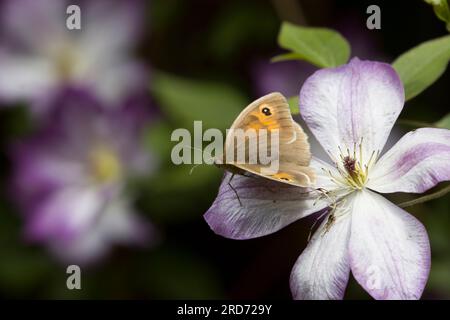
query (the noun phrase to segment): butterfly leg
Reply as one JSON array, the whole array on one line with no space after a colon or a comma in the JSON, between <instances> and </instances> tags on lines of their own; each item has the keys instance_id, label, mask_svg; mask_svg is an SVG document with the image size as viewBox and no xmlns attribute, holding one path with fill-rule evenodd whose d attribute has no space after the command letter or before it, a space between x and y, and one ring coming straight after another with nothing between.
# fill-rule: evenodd
<instances>
[{"instance_id":1,"label":"butterfly leg","mask_svg":"<svg viewBox=\"0 0 450 320\"><path fill-rule=\"evenodd\" d=\"M232 186L231 182L235 174L236 173L233 173L230 178L228 182L228 186L232 189L236 196L241 207L242 207L242 203L238 194L234 187Z\"/></svg>"},{"instance_id":2,"label":"butterfly leg","mask_svg":"<svg viewBox=\"0 0 450 320\"><path fill-rule=\"evenodd\" d=\"M335 208L337 203L337 199L333 196L331 191L326 191L328 190L321 188L313 189L321 194L316 198L316 199L313 204L313 206L314 206L321 200L325 199L329 201L329 205L331 208Z\"/></svg>"},{"instance_id":3,"label":"butterfly leg","mask_svg":"<svg viewBox=\"0 0 450 320\"><path fill-rule=\"evenodd\" d=\"M311 227L310 232L308 238L308 242L310 241L312 230L317 223L324 215L328 214L327 220L324 227L324 231L323 231L321 236L324 236L330 229L336 220L337 215L336 214L336 210L338 205L337 200L336 198L331 195L330 197L330 192L322 188L317 188L316 191L318 191L320 194L313 204L313 206L315 206L319 200L325 199L329 201L328 209L318 217Z\"/></svg>"},{"instance_id":4,"label":"butterfly leg","mask_svg":"<svg viewBox=\"0 0 450 320\"><path fill-rule=\"evenodd\" d=\"M321 214L320 215L315 221L311 227L309 233L307 240L308 243L311 240L312 232L314 228L318 221L322 219L329 211L330 210L327 210Z\"/></svg>"},{"instance_id":5,"label":"butterfly leg","mask_svg":"<svg viewBox=\"0 0 450 320\"><path fill-rule=\"evenodd\" d=\"M344 199L337 203L333 203L330 207L331 210L326 223L324 229L322 236L326 234L331 228L338 218L339 218L344 216L350 212L349 208L346 205L346 200Z\"/></svg>"},{"instance_id":6,"label":"butterfly leg","mask_svg":"<svg viewBox=\"0 0 450 320\"><path fill-rule=\"evenodd\" d=\"M332 226L336 219L336 214L335 216L334 212L331 212L329 216L328 217L327 221L324 228L324 231L322 235L323 236L330 230Z\"/></svg>"}]
</instances>

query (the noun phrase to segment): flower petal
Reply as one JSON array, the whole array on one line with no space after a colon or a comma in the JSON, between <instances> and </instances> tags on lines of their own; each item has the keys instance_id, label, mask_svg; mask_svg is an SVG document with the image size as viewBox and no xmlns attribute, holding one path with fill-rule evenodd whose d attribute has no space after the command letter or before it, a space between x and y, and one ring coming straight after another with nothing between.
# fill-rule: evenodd
<instances>
[{"instance_id":1,"label":"flower petal","mask_svg":"<svg viewBox=\"0 0 450 320\"><path fill-rule=\"evenodd\" d=\"M422 193L433 187L440 182L450 180L450 131L445 129L427 128L423 128L408 133L392 148L380 159L371 173L368 187L374 190L382 193L399 192Z\"/></svg>"},{"instance_id":2,"label":"flower petal","mask_svg":"<svg viewBox=\"0 0 450 320\"><path fill-rule=\"evenodd\" d=\"M83 31L80 38L81 46L85 51L86 54L97 58L96 63L102 63L102 60L109 58L104 54L107 52L109 57L128 51L135 45L141 34L143 29L145 6L145 1L139 0L122 1L100 0L96 1L89 1L86 5L83 13L85 13Z\"/></svg>"},{"instance_id":3,"label":"flower petal","mask_svg":"<svg viewBox=\"0 0 450 320\"><path fill-rule=\"evenodd\" d=\"M330 228L326 232L326 226L328 219L326 218L296 262L292 271L290 279L290 285L292 294L295 299L302 299L321 300L330 299L335 300L343 298L349 277L350 269L348 258L348 244L350 232L350 215L346 214L336 220Z\"/></svg>"},{"instance_id":4,"label":"flower petal","mask_svg":"<svg viewBox=\"0 0 450 320\"><path fill-rule=\"evenodd\" d=\"M18 55L2 49L0 52L0 100L8 102L14 101L20 98L39 98L45 92L53 88L56 83L56 77L52 68L51 62L45 58L33 57L22 55Z\"/></svg>"},{"instance_id":5,"label":"flower petal","mask_svg":"<svg viewBox=\"0 0 450 320\"><path fill-rule=\"evenodd\" d=\"M103 64L96 62L91 65L91 69L85 74L85 78L80 80L90 84L90 85L100 97L110 104L116 103L128 95L137 94L143 92L145 87L149 80L147 74L145 66L139 63L129 62L130 57L126 56L121 57L116 57L110 61L105 61Z\"/></svg>"},{"instance_id":6,"label":"flower petal","mask_svg":"<svg viewBox=\"0 0 450 320\"><path fill-rule=\"evenodd\" d=\"M36 0L4 0L0 2L2 6L0 10L0 28L4 33L6 40L11 43L20 45L20 46L32 51L47 52L47 45L63 40L63 34L71 32L65 27L66 17L66 8L69 4L64 1L44 0L34 1Z\"/></svg>"},{"instance_id":7,"label":"flower petal","mask_svg":"<svg viewBox=\"0 0 450 320\"><path fill-rule=\"evenodd\" d=\"M154 245L157 241L157 235L153 226L147 221L143 219L135 213L131 205L123 199L118 198L112 200L104 209L102 213L98 216L98 220L82 233L66 242L59 238L58 241L49 240L49 244L50 250L61 260L66 263L75 263L83 266L97 262L103 258L111 249L113 244L131 245L131 244L144 246L149 245Z\"/></svg>"},{"instance_id":8,"label":"flower petal","mask_svg":"<svg viewBox=\"0 0 450 320\"><path fill-rule=\"evenodd\" d=\"M364 191L357 194L352 213L352 221L349 251L351 269L355 278L364 289L375 299L419 299L426 284L430 268L430 247L428 237L424 226L414 217L376 193L369 191Z\"/></svg>"},{"instance_id":9,"label":"flower petal","mask_svg":"<svg viewBox=\"0 0 450 320\"><path fill-rule=\"evenodd\" d=\"M127 244L150 245L156 242L158 236L155 228L151 223L140 216L135 210L130 200L123 197L121 198L115 199L108 204L100 220L98 227L102 232L108 241L124 245Z\"/></svg>"},{"instance_id":10,"label":"flower petal","mask_svg":"<svg viewBox=\"0 0 450 320\"><path fill-rule=\"evenodd\" d=\"M206 221L214 232L227 238L240 239L245 239L258 237L273 233L293 222L308 215L321 210L327 206L325 199L316 201L317 192L281 183L262 178L246 177L236 174L231 181L231 185L237 193L228 184L231 174L227 172L220 187L218 195L214 202L204 216Z\"/></svg>"},{"instance_id":11,"label":"flower petal","mask_svg":"<svg viewBox=\"0 0 450 320\"><path fill-rule=\"evenodd\" d=\"M336 158L339 153L339 145L344 151L347 147L352 153L355 145L359 145L363 139L363 150L368 160L372 151L381 150L386 142L393 125L402 109L404 101L404 89L398 76L390 65L378 62L364 61L354 58L346 65L337 68L323 69L316 72L306 81L300 92L300 111L305 121L317 139L332 158Z\"/></svg>"},{"instance_id":12,"label":"flower petal","mask_svg":"<svg viewBox=\"0 0 450 320\"><path fill-rule=\"evenodd\" d=\"M107 199L103 199L101 195L94 190L71 187L67 187L51 194L36 205L35 209L27 222L26 231L27 238L33 241L46 241L52 239L58 239L61 241L70 241L86 231L94 224L103 206Z\"/></svg>"}]
</instances>

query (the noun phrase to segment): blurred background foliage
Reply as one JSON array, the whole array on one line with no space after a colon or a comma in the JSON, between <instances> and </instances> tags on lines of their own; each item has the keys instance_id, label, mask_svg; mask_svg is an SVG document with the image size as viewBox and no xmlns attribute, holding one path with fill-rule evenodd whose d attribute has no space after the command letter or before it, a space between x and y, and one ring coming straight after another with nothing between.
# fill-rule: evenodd
<instances>
[{"instance_id":1,"label":"blurred background foliage","mask_svg":"<svg viewBox=\"0 0 450 320\"><path fill-rule=\"evenodd\" d=\"M299 91L305 78L313 71L302 62L270 62L271 58L283 52L276 41L282 20L301 25L335 28L348 39L353 51L350 56L358 55L362 59L374 59L391 62L402 53L424 41L446 35L445 25L435 17L433 10L423 1L274 0L270 1L256 0L152 0L146 5L145 34L136 53L151 65L150 91L159 111L158 118L146 132L145 141L147 149L158 154L159 169L151 178L136 182L137 209L156 224L159 231L159 244L151 249L116 248L110 257L94 267L82 270L82 290L67 291L65 266L53 260L43 248L24 243L18 209L10 200L8 184L11 164L7 156L9 142L32 131L33 125L25 107L0 109L1 176L0 227L0 295L9 298L161 298L261 298L290 299L289 276L292 266L304 247L314 216L297 222L270 236L241 242L215 236L201 217L214 199L223 173L213 166L199 166L190 174L191 166L174 166L170 160L170 152L175 143L170 141L171 132L178 127L193 130L193 120L202 120L204 128L215 127L225 130L248 103L264 93L258 89L266 77L260 77L262 67L269 76L280 77L279 86L273 89L292 96L289 88L292 76ZM432 268L424 298L450 299L450 195L406 209L424 222L431 240ZM449 94L450 72L446 72L435 84L407 103L399 123L409 130L418 123L435 123L449 128L450 98ZM382 14L382 30L367 30L366 25L366 9L369 4L379 4ZM370 298L352 279L346 297L357 299ZM278 66L294 63L293 75L279 74ZM395 202L412 199L404 195L393 196Z\"/></svg>"}]
</instances>

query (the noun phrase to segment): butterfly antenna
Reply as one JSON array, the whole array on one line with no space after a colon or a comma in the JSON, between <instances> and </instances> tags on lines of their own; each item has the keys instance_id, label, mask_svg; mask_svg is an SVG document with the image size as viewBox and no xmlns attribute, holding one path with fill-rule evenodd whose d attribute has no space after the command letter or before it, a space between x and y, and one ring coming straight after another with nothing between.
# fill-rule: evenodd
<instances>
[{"instance_id":1,"label":"butterfly antenna","mask_svg":"<svg viewBox=\"0 0 450 320\"><path fill-rule=\"evenodd\" d=\"M189 172L189 175L193 175L192 174L195 168L205 163L199 163L201 164L197 164L192 167ZM210 162L208 161L215 158L212 156L208 158L207 158L205 162ZM195 150L202 151L201 149L189 146L190 148Z\"/></svg>"},{"instance_id":2,"label":"butterfly antenna","mask_svg":"<svg viewBox=\"0 0 450 320\"><path fill-rule=\"evenodd\" d=\"M195 168L201 165L202 164L197 164L193 166L192 167L189 172L189 175L193 175L192 174Z\"/></svg>"}]
</instances>

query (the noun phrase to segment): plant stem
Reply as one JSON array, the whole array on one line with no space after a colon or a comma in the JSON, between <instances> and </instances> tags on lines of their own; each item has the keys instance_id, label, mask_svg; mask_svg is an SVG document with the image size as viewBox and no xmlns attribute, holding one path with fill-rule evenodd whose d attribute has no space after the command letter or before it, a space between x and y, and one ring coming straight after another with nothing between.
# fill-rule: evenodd
<instances>
[{"instance_id":1,"label":"plant stem","mask_svg":"<svg viewBox=\"0 0 450 320\"><path fill-rule=\"evenodd\" d=\"M403 208L411 206L422 203L439 198L445 195L450 192L450 185L448 185L448 186L442 189L428 195L423 196L416 199L398 204L399 207Z\"/></svg>"}]
</instances>

